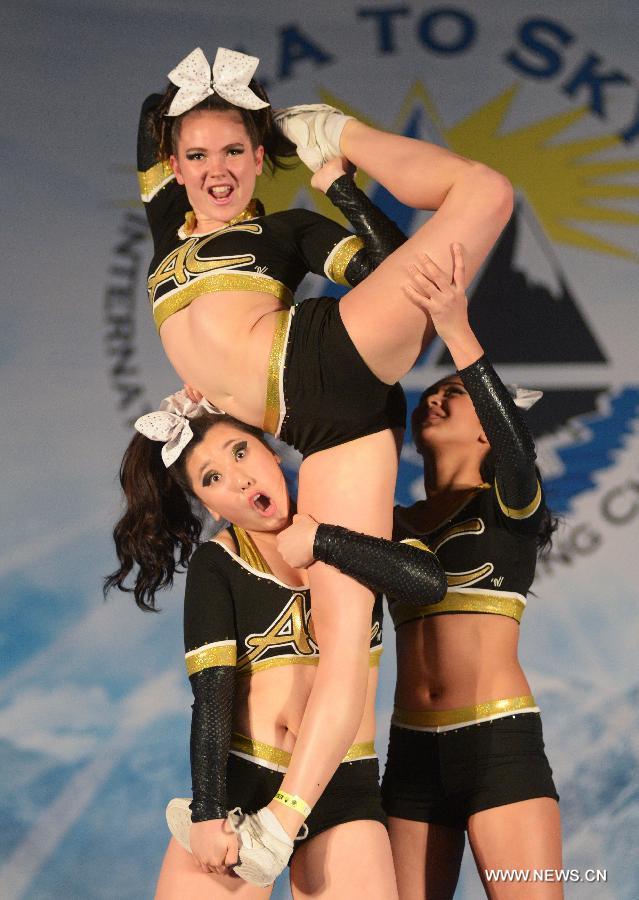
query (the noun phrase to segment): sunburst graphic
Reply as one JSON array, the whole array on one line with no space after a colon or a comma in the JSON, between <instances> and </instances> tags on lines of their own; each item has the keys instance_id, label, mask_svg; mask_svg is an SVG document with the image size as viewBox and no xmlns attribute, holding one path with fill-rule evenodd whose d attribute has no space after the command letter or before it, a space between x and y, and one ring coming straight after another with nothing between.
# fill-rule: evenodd
<instances>
[{"instance_id":1,"label":"sunburst graphic","mask_svg":"<svg viewBox=\"0 0 639 900\"><path fill-rule=\"evenodd\" d=\"M451 127L444 124L427 90L419 81L406 94L392 130L402 133L415 110L421 106L438 132L443 143L461 155L481 161L504 173L516 188L525 195L549 239L584 249L637 261L639 254L589 231L584 226L588 223L595 231L598 224L632 227L639 226L639 214L614 204L616 200L624 204L639 198L639 186L613 180L639 171L639 159L602 159L601 154L625 146L616 134L562 141L557 140L561 133L579 121L586 113L586 109L577 109L544 118L504 134L503 124L517 94L518 86L512 86ZM299 166L283 175L279 171L275 178L263 177L258 192L269 210L289 208L309 184L310 172ZM384 127L333 93L320 91L320 99L373 126ZM314 198L315 205L323 214L335 217L335 210L324 197ZM369 179L363 175L358 181L364 187Z\"/></svg>"}]
</instances>

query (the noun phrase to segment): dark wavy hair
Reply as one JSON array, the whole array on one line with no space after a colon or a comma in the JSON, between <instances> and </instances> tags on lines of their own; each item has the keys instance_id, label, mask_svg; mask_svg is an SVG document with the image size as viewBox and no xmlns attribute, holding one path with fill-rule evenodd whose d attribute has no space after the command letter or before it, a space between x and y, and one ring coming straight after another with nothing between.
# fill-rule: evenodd
<instances>
[{"instance_id":1,"label":"dark wavy hair","mask_svg":"<svg viewBox=\"0 0 639 900\"><path fill-rule=\"evenodd\" d=\"M264 146L266 163L271 172L277 168L285 169L298 163L297 158L289 163L283 161L287 158L296 157L296 146L283 133L275 123L271 106L255 110L248 110L230 103L217 94L212 94L193 108L175 117L166 117L169 107L178 90L176 86L169 83L156 110L154 121L155 136L159 144L161 156L168 159L176 151L183 121L191 113L206 110L217 112L233 112L240 115L254 150L260 145ZM252 79L249 84L250 89L265 102L269 102L266 92L256 80Z\"/></svg>"},{"instance_id":2,"label":"dark wavy hair","mask_svg":"<svg viewBox=\"0 0 639 900\"><path fill-rule=\"evenodd\" d=\"M539 525L537 536L537 556L542 557L551 550L552 542L552 535L558 529L559 521L548 507L544 505L544 513ZM418 451L424 456L426 449L419 437L420 417L419 413L425 400L438 386L442 381L446 381L450 376L446 376L424 390L411 416L411 436ZM480 474L484 482L494 484L496 473L496 462L494 450L490 446L480 464ZM542 475L536 466L537 478L542 485Z\"/></svg>"},{"instance_id":3,"label":"dark wavy hair","mask_svg":"<svg viewBox=\"0 0 639 900\"><path fill-rule=\"evenodd\" d=\"M204 412L190 421L193 437L176 462L167 468L161 457L162 443L136 433L127 447L120 467L119 478L124 495L125 511L114 528L113 535L119 567L104 579L103 591L105 598L112 587L133 594L137 605L144 611L157 611L154 598L157 591L170 587L175 573L184 570L192 553L200 539L204 523L203 510L194 493L186 471L186 464L190 454L212 428L224 423L255 437L272 451L261 430L229 416ZM137 566L133 586L124 583Z\"/></svg>"}]
</instances>

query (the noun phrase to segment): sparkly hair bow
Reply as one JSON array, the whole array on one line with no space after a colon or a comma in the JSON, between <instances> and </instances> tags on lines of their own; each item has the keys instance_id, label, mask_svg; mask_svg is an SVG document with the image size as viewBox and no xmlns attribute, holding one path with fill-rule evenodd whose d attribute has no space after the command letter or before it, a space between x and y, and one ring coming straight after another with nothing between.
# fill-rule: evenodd
<instances>
[{"instance_id":1,"label":"sparkly hair bow","mask_svg":"<svg viewBox=\"0 0 639 900\"><path fill-rule=\"evenodd\" d=\"M258 58L220 47L217 51L213 66L210 66L201 48L197 48L181 61L168 75L169 80L179 88L166 115L175 117L191 109L212 94L216 93L226 101L244 109L255 110L267 107L271 105L259 98L248 86L259 62Z\"/></svg>"},{"instance_id":2,"label":"sparkly hair bow","mask_svg":"<svg viewBox=\"0 0 639 900\"><path fill-rule=\"evenodd\" d=\"M513 398L515 404L519 409L528 410L544 395L542 391L530 389L522 388L515 385L506 385L507 389Z\"/></svg>"},{"instance_id":3,"label":"sparkly hair bow","mask_svg":"<svg viewBox=\"0 0 639 900\"><path fill-rule=\"evenodd\" d=\"M223 415L223 411L212 405L204 397L197 404L189 398L186 391L182 389L166 398L160 403L160 409L140 417L134 424L135 429L149 439L164 442L161 453L164 464L167 468L175 462L184 448L194 436L190 426L190 420L206 412Z\"/></svg>"}]
</instances>

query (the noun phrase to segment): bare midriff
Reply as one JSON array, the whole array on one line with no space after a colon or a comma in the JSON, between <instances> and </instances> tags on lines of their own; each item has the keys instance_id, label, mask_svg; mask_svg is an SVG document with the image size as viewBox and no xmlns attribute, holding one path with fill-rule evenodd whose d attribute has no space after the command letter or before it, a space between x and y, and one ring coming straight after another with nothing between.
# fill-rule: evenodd
<instances>
[{"instance_id":1,"label":"bare midriff","mask_svg":"<svg viewBox=\"0 0 639 900\"><path fill-rule=\"evenodd\" d=\"M287 307L271 294L246 291L220 291L200 295L188 306L170 316L161 326L160 337L167 356L182 381L200 391L213 404L244 422L260 427L264 419L267 371L270 351L276 324L276 314Z\"/></svg>"},{"instance_id":2,"label":"bare midriff","mask_svg":"<svg viewBox=\"0 0 639 900\"><path fill-rule=\"evenodd\" d=\"M316 667L311 665L289 665L275 668L237 679L233 730L254 739L292 753L316 673ZM370 667L364 713L353 743L373 741L375 737L375 697L378 675L378 667Z\"/></svg>"},{"instance_id":3,"label":"bare midriff","mask_svg":"<svg viewBox=\"0 0 639 900\"><path fill-rule=\"evenodd\" d=\"M528 695L531 691L518 659L519 624L513 619L498 615L478 613L455 613L438 615L400 625L396 632L397 664L398 669L395 704L402 709L424 711L446 710L474 705L492 700Z\"/></svg>"}]
</instances>

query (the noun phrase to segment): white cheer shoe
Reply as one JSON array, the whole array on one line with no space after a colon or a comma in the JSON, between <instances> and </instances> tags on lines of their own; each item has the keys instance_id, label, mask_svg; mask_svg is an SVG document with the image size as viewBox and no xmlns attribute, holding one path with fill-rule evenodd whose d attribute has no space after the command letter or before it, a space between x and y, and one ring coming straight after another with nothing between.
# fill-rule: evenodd
<instances>
[{"instance_id":1,"label":"white cheer shoe","mask_svg":"<svg viewBox=\"0 0 639 900\"><path fill-rule=\"evenodd\" d=\"M167 824L171 833L181 846L189 852L191 852L189 836L192 823L190 805L191 801L190 798L174 798L168 804L166 808L166 818Z\"/></svg>"},{"instance_id":2,"label":"white cheer shoe","mask_svg":"<svg viewBox=\"0 0 639 900\"><path fill-rule=\"evenodd\" d=\"M296 145L298 156L311 171L315 172L330 159L341 156L340 139L343 128L351 118L333 107L323 104L311 104L295 106L274 111L275 121L286 137Z\"/></svg>"},{"instance_id":3,"label":"white cheer shoe","mask_svg":"<svg viewBox=\"0 0 639 900\"><path fill-rule=\"evenodd\" d=\"M263 887L271 885L286 866L292 853L294 845L277 818L268 808L263 808L254 814L244 814L239 807L229 812L228 820L238 837L239 845L239 864L234 867L234 872L248 882Z\"/></svg>"},{"instance_id":4,"label":"white cheer shoe","mask_svg":"<svg viewBox=\"0 0 639 900\"><path fill-rule=\"evenodd\" d=\"M239 851L239 863L233 867L233 871L247 882L263 887L271 885L286 866L292 853L294 845L277 818L268 808L264 808L253 814L244 814L239 807L229 812L228 817L229 824L238 837ZM172 835L185 850L192 853L190 845L191 814L189 798L173 798L166 807L166 816L167 824Z\"/></svg>"}]
</instances>

